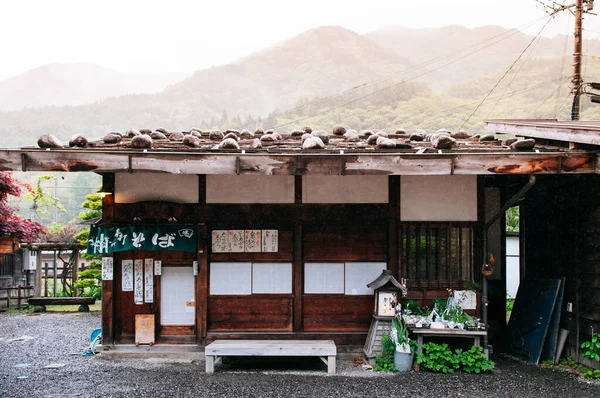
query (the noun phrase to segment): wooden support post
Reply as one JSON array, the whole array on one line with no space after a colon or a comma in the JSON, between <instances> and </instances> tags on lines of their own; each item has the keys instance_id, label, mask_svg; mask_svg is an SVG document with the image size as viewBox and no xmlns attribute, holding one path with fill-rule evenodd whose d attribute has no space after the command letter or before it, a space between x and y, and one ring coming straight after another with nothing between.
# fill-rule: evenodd
<instances>
[{"instance_id":1,"label":"wooden support post","mask_svg":"<svg viewBox=\"0 0 600 398\"><path fill-rule=\"evenodd\" d=\"M102 337L103 345L110 345L114 344L114 299L113 301L114 293L113 291L114 287L114 280L102 280ZM113 267L113 279L117 277L114 273L114 264Z\"/></svg>"},{"instance_id":2,"label":"wooden support post","mask_svg":"<svg viewBox=\"0 0 600 398\"><path fill-rule=\"evenodd\" d=\"M303 303L302 299L303 293L303 266L302 257L303 247L302 243L303 237L302 225L301 221L298 221L294 229L294 234L293 238L294 240L293 282L294 280L293 289L294 298L293 317L293 328L294 332L301 332L303 329L303 324L302 320L303 316Z\"/></svg>"},{"instance_id":3,"label":"wooden support post","mask_svg":"<svg viewBox=\"0 0 600 398\"><path fill-rule=\"evenodd\" d=\"M399 279L402 277L399 273L399 247L398 234L400 210L400 176L388 176L388 182L389 208L388 221L389 228L388 235L388 268L394 277Z\"/></svg>"},{"instance_id":4,"label":"wooden support post","mask_svg":"<svg viewBox=\"0 0 600 398\"><path fill-rule=\"evenodd\" d=\"M48 295L48 264L46 261L45 265L44 284L44 296L47 297ZM41 251L40 254L41 256Z\"/></svg>"},{"instance_id":5,"label":"wooden support post","mask_svg":"<svg viewBox=\"0 0 600 398\"><path fill-rule=\"evenodd\" d=\"M196 331L197 343L201 344L205 344L207 332L208 291L208 246L207 242L208 236L207 228L205 224L198 225L198 251L197 255L198 267L198 274L196 280L196 322L197 326Z\"/></svg>"},{"instance_id":6,"label":"wooden support post","mask_svg":"<svg viewBox=\"0 0 600 398\"><path fill-rule=\"evenodd\" d=\"M53 269L53 296L56 297L57 289L57 254L56 250L54 250Z\"/></svg>"},{"instance_id":7,"label":"wooden support post","mask_svg":"<svg viewBox=\"0 0 600 398\"><path fill-rule=\"evenodd\" d=\"M73 296L78 298L78 290L76 286L76 282L78 281L79 259L80 258L79 251L78 249L74 249L73 248L74 252L72 275Z\"/></svg>"},{"instance_id":8,"label":"wooden support post","mask_svg":"<svg viewBox=\"0 0 600 398\"><path fill-rule=\"evenodd\" d=\"M41 250L37 250L36 255L36 266L35 275L34 292L34 296L39 297L41 296L42 265Z\"/></svg>"},{"instance_id":9,"label":"wooden support post","mask_svg":"<svg viewBox=\"0 0 600 398\"><path fill-rule=\"evenodd\" d=\"M17 297L18 309L21 309L21 296L22 298L21 291L22 287L20 286L18 287L17 288Z\"/></svg>"},{"instance_id":10,"label":"wooden support post","mask_svg":"<svg viewBox=\"0 0 600 398\"><path fill-rule=\"evenodd\" d=\"M10 309L11 307L11 288L8 288L6 289L7 293L7 309Z\"/></svg>"}]
</instances>

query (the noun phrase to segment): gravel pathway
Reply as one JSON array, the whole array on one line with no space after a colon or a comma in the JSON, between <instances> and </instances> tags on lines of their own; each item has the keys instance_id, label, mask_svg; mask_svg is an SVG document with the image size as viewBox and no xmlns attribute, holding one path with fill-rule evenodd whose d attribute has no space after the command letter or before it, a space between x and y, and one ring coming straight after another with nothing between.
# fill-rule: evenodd
<instances>
[{"instance_id":1,"label":"gravel pathway","mask_svg":"<svg viewBox=\"0 0 600 398\"><path fill-rule=\"evenodd\" d=\"M418 373L392 374L365 372L353 366L350 360L338 360L338 375L328 376L322 363L314 358L303 361L229 361L212 375L204 374L204 363L171 363L167 361L134 359L107 360L100 357L82 357L81 352L87 349L89 333L100 325L100 314L96 313L57 313L33 314L0 313L0 397L236 397L427 397L450 396L481 397L600 397L600 383L586 382L569 373L553 371L496 356L497 368L491 375L470 375L461 373L445 375L422 372ZM49 364L65 365L56 369L42 369Z\"/></svg>"}]
</instances>

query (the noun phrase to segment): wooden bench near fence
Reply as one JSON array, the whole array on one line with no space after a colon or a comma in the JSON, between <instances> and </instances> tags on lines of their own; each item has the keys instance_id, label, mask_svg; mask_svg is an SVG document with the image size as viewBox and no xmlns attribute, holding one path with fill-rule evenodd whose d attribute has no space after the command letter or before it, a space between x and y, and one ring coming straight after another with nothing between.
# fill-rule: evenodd
<instances>
[{"instance_id":1,"label":"wooden bench near fence","mask_svg":"<svg viewBox=\"0 0 600 398\"><path fill-rule=\"evenodd\" d=\"M318 356L327 365L329 374L335 374L336 368L336 358L337 352L335 344L332 340L216 340L205 347L206 373L214 373L214 366L225 356Z\"/></svg>"},{"instance_id":2,"label":"wooden bench near fence","mask_svg":"<svg viewBox=\"0 0 600 398\"><path fill-rule=\"evenodd\" d=\"M93 305L96 299L92 297L33 297L28 299L28 304L41 307L41 311L46 311L46 305L81 305L78 309L79 312L89 312L89 305Z\"/></svg>"}]
</instances>

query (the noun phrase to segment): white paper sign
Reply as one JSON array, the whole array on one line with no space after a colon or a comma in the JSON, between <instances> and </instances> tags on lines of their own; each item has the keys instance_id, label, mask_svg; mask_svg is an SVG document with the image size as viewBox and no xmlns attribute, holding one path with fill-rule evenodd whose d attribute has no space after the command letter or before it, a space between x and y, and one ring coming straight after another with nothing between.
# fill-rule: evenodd
<instances>
[{"instance_id":1,"label":"white paper sign","mask_svg":"<svg viewBox=\"0 0 600 398\"><path fill-rule=\"evenodd\" d=\"M477 299L476 292L471 290L455 290L454 293L454 297L457 303L464 309L469 310L473 310L477 308Z\"/></svg>"},{"instance_id":2,"label":"white paper sign","mask_svg":"<svg viewBox=\"0 0 600 398\"><path fill-rule=\"evenodd\" d=\"M153 259L145 259L144 268L144 301L147 303L153 303L153 290L154 286L153 281Z\"/></svg>"},{"instance_id":3,"label":"white paper sign","mask_svg":"<svg viewBox=\"0 0 600 398\"><path fill-rule=\"evenodd\" d=\"M134 300L135 304L143 304L143 260L137 259L134 263Z\"/></svg>"},{"instance_id":4,"label":"white paper sign","mask_svg":"<svg viewBox=\"0 0 600 398\"><path fill-rule=\"evenodd\" d=\"M245 241L244 230L229 230L228 233L229 240L231 247L231 252L245 252Z\"/></svg>"},{"instance_id":5,"label":"white paper sign","mask_svg":"<svg viewBox=\"0 0 600 398\"><path fill-rule=\"evenodd\" d=\"M111 257L103 257L102 260L102 280L113 280L113 258Z\"/></svg>"},{"instance_id":6,"label":"white paper sign","mask_svg":"<svg viewBox=\"0 0 600 398\"><path fill-rule=\"evenodd\" d=\"M194 276L197 276L198 274L198 261L193 261L193 272Z\"/></svg>"},{"instance_id":7,"label":"white paper sign","mask_svg":"<svg viewBox=\"0 0 600 398\"><path fill-rule=\"evenodd\" d=\"M226 230L213 230L211 236L212 234L212 252L217 253L224 253L231 252L231 245L229 240L228 231Z\"/></svg>"},{"instance_id":8,"label":"white paper sign","mask_svg":"<svg viewBox=\"0 0 600 398\"><path fill-rule=\"evenodd\" d=\"M261 230L245 230L245 252L261 252L262 247L261 236Z\"/></svg>"},{"instance_id":9,"label":"white paper sign","mask_svg":"<svg viewBox=\"0 0 600 398\"><path fill-rule=\"evenodd\" d=\"M278 230L262 230L262 252L278 252Z\"/></svg>"},{"instance_id":10,"label":"white paper sign","mask_svg":"<svg viewBox=\"0 0 600 398\"><path fill-rule=\"evenodd\" d=\"M154 263L154 275L160 276L162 273L162 261L160 260L156 260Z\"/></svg>"},{"instance_id":11,"label":"white paper sign","mask_svg":"<svg viewBox=\"0 0 600 398\"><path fill-rule=\"evenodd\" d=\"M134 277L133 272L133 260L122 260L122 291L133 291L133 281Z\"/></svg>"}]
</instances>

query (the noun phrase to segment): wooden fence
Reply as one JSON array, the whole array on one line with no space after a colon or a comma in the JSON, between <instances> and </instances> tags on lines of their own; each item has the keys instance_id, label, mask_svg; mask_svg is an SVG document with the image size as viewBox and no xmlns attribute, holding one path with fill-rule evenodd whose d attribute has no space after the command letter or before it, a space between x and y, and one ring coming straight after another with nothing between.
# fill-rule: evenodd
<instances>
[{"instance_id":1,"label":"wooden fence","mask_svg":"<svg viewBox=\"0 0 600 398\"><path fill-rule=\"evenodd\" d=\"M31 286L12 286L10 287L0 288L0 303L2 304L6 303L6 308L9 309L14 307L19 309L22 308L22 304L27 304L27 301L29 298L34 296L34 288ZM16 301L16 307L14 304Z\"/></svg>"}]
</instances>

